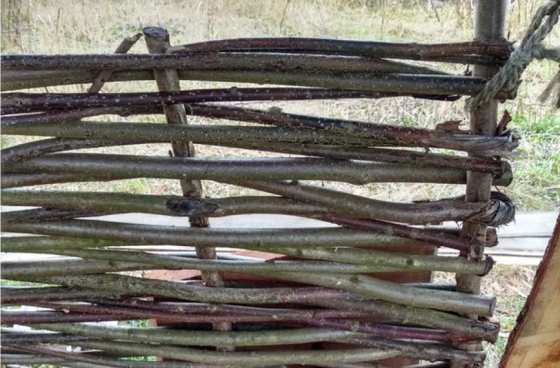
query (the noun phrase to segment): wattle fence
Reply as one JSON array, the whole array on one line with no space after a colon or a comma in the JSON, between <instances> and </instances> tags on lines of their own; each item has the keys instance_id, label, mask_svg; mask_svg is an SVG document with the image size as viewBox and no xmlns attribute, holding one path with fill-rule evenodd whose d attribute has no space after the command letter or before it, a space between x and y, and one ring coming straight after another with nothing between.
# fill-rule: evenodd
<instances>
[{"instance_id":1,"label":"wattle fence","mask_svg":"<svg viewBox=\"0 0 560 368\"><path fill-rule=\"evenodd\" d=\"M170 47L167 30L149 26L142 33L124 40L113 55L2 55L2 91L92 82L89 93L2 93L2 134L32 137L36 140L2 149L2 205L36 207L2 214L2 231L27 235L2 237L2 252L53 254L64 258L2 263L2 279L27 282L32 286L2 287L2 306L35 306L37 311L2 310L2 324L31 326L33 330L2 327L2 364L52 364L73 367L260 367L283 366L358 367L408 366L420 360L437 362L414 367L479 367L485 360L479 342L496 342L500 327L490 320L496 303L493 296L479 295L479 279L490 271L494 262L484 255L484 248L497 244L494 228L513 220L514 206L506 196L489 188L509 185L513 179L510 165L502 159L518 145L517 137L508 130L509 114L496 121L497 101L515 98L515 88L498 91L492 100L473 111L470 129L461 129L455 121L437 124L432 130L283 113L280 109L257 110L231 106L228 102L398 98L409 97L450 104L464 96L476 96L510 56L512 45L499 38L448 44L411 44L295 38L231 39ZM300 181L334 181L361 185L385 182L467 184L466 197L408 203L383 201L307 184ZM121 180L133 178L179 179L183 191L175 196L21 188L48 184ZM337 226L310 228L212 229L211 218L243 214L281 214L317 219ZM74 152L86 148L113 147L148 143L171 144L172 157L165 157ZM94 219L100 215L138 213L185 217L185 227L145 225ZM196 156L193 143L274 153L273 157L215 159ZM99 93L105 82L156 80L160 93ZM202 182L207 180L259 191L266 195L206 198ZM277 87L204 89L180 91L180 80L282 85ZM473 76L451 75L409 60L475 65ZM148 270L200 270L199 276L186 280L164 280L139 276ZM81 322L145 320L175 327L127 328ZM457 273L457 284L429 284L431 271ZM134 115L164 114L168 124L133 123ZM463 230L427 229L424 225L449 221L464 222ZM129 116L129 122L99 122L81 119L103 115ZM149 55L125 54L144 35ZM461 257L438 257L437 246L460 250ZM190 116L204 117L209 125L188 125ZM165 361L137 361L120 358L155 356ZM157 251L160 245L184 247L179 252ZM210 124L216 119L240 122L227 125ZM81 347L71 353L53 345ZM487 16L487 5L479 5L479 17Z\"/></svg>"}]
</instances>

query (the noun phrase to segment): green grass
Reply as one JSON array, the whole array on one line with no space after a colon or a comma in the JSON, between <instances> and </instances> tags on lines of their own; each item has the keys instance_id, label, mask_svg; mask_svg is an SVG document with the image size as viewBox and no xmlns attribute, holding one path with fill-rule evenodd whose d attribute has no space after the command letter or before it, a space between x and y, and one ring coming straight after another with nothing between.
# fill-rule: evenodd
<instances>
[{"instance_id":1,"label":"green grass","mask_svg":"<svg viewBox=\"0 0 560 368\"><path fill-rule=\"evenodd\" d=\"M560 116L554 115L537 117L517 114L513 118L511 128L520 134L522 139L519 147L512 162L515 176L514 183L504 191L515 201L518 210L556 210L560 205Z\"/></svg>"}]
</instances>

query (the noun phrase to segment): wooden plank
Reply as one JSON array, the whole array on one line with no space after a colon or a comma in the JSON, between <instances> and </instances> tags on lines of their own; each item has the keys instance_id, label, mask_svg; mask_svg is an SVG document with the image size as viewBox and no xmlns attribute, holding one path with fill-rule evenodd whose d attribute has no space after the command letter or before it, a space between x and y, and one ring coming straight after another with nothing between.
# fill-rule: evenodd
<instances>
[{"instance_id":1,"label":"wooden plank","mask_svg":"<svg viewBox=\"0 0 560 368\"><path fill-rule=\"evenodd\" d=\"M539 266L533 288L521 313L518 318L518 322L512 333L499 368L549 368L560 367L560 232L560 217L558 217L557 223L543 260Z\"/></svg>"}]
</instances>

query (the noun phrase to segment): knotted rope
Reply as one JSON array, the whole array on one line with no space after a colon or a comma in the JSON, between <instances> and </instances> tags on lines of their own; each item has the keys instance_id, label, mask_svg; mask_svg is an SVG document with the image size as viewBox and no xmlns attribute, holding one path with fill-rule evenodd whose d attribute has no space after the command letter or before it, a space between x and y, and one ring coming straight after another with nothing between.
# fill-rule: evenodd
<instances>
[{"instance_id":1,"label":"knotted rope","mask_svg":"<svg viewBox=\"0 0 560 368\"><path fill-rule=\"evenodd\" d=\"M555 61L560 63L560 47L556 48L547 48L541 43L547 35L551 32L558 21L560 13L560 0L550 0L545 4L538 8L519 46L514 50L505 64L493 78L488 82L480 93L467 101L467 109L471 111L475 110L480 106L489 102L501 90L514 91L519 86L521 75L533 59L545 59ZM547 88L541 97L545 99L551 95L555 85L560 81L560 71L553 81Z\"/></svg>"}]
</instances>

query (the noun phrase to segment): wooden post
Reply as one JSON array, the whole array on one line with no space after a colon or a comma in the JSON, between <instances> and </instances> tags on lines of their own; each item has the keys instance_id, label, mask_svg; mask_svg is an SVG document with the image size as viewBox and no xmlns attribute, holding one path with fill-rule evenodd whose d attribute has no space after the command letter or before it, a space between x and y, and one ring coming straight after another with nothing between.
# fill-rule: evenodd
<instances>
[{"instance_id":1,"label":"wooden post","mask_svg":"<svg viewBox=\"0 0 560 368\"><path fill-rule=\"evenodd\" d=\"M169 40L169 35L166 29L159 27L145 27L143 31L148 49L150 54L165 54L166 50L170 47ZM167 69L163 70L153 70L159 91L180 91L180 81L177 70ZM164 107L164 110L168 124L187 124L186 112L184 104L177 104ZM197 180L181 180L181 185L184 197L195 199L199 199L203 197L203 187L201 181ZM186 141L172 141L173 155L177 157L195 157L195 151L193 143ZM202 280L206 286L223 287L223 282L221 276L218 272L202 272ZM196 248L197 256L202 259L216 259L216 254L215 248L205 247L200 248ZM207 217L195 217L189 218L190 227L205 228L209 227L209 221ZM223 331L231 330L231 323L224 322L215 324L215 329Z\"/></svg>"},{"instance_id":2,"label":"wooden post","mask_svg":"<svg viewBox=\"0 0 560 368\"><path fill-rule=\"evenodd\" d=\"M507 0L477 0L475 14L475 40L482 41L499 41L504 39L504 34L507 4ZM498 118L498 102L493 100L471 112L470 129L482 135L493 136L496 130ZM486 201L490 198L492 183L492 176L484 173L467 172L466 202ZM456 278L457 282L457 291L476 294L480 294L481 282L481 277L473 275L458 274ZM476 221L468 221L463 224L462 232L464 237L481 239L483 244L486 237L486 226ZM500 67L476 65L473 69L473 76L486 78L490 78L498 71ZM480 344L461 345L461 348L468 350L481 350ZM454 362L452 368L463 366ZM483 247L479 255L484 253ZM462 254L467 257L472 255Z\"/></svg>"}]
</instances>

